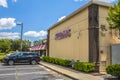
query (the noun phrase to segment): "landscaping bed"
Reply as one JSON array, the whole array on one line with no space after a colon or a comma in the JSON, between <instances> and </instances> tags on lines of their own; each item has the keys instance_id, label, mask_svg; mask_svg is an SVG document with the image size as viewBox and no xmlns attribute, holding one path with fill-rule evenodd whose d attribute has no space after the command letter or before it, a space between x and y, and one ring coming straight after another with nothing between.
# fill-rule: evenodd
<instances>
[{"instance_id":1,"label":"landscaping bed","mask_svg":"<svg viewBox=\"0 0 120 80\"><path fill-rule=\"evenodd\" d=\"M42 57L42 59L43 61L55 64L63 66L70 68L74 68L73 69L87 73L95 71L94 70L94 64L93 63L85 62L74 62L74 63L70 60L63 59L50 57L49 56L46 56ZM72 63L72 64L71 65L71 63Z\"/></svg>"},{"instance_id":2,"label":"landscaping bed","mask_svg":"<svg viewBox=\"0 0 120 80\"><path fill-rule=\"evenodd\" d=\"M106 77L105 80L120 80L120 64L115 64L113 65L109 65L106 69L107 74L108 74L112 75L110 77Z\"/></svg>"}]
</instances>

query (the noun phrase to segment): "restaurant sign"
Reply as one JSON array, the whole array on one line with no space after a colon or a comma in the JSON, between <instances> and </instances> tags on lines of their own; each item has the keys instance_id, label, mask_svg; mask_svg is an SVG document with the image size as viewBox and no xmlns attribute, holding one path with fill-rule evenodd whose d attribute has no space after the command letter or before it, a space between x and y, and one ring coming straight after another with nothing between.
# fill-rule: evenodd
<instances>
[{"instance_id":1,"label":"restaurant sign","mask_svg":"<svg viewBox=\"0 0 120 80\"><path fill-rule=\"evenodd\" d=\"M55 40L58 40L72 36L71 35L71 29L66 29L68 30L65 30L61 32L55 34Z\"/></svg>"}]
</instances>

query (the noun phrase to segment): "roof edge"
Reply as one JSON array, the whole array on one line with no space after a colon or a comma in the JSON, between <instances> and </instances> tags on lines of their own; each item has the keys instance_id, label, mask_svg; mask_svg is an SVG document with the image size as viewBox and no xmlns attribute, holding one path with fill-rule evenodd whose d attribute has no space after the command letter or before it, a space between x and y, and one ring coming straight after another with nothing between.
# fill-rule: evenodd
<instances>
[{"instance_id":1,"label":"roof edge","mask_svg":"<svg viewBox=\"0 0 120 80\"><path fill-rule=\"evenodd\" d=\"M90 1L83 6L78 9L70 14L71 15L66 16L65 18L51 26L48 30L54 29L53 28L67 20L81 11L89 6L93 4L95 4L106 7L112 7L114 5L111 4L99 1L91 0L93 1Z\"/></svg>"}]
</instances>

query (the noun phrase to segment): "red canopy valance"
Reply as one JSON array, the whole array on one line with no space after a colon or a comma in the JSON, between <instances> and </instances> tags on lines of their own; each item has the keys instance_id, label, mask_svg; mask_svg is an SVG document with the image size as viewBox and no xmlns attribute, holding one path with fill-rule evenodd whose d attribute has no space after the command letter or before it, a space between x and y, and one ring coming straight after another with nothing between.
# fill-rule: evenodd
<instances>
[{"instance_id":1,"label":"red canopy valance","mask_svg":"<svg viewBox=\"0 0 120 80\"><path fill-rule=\"evenodd\" d=\"M41 50L45 50L46 48L46 44L40 44L38 45L32 46L28 49L30 49L30 51Z\"/></svg>"}]
</instances>

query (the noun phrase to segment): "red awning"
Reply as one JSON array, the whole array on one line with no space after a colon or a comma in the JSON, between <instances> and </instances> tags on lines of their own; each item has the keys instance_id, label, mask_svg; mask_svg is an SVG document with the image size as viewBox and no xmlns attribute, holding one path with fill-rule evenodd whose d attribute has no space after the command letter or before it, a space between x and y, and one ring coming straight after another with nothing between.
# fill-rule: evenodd
<instances>
[{"instance_id":1,"label":"red awning","mask_svg":"<svg viewBox=\"0 0 120 80\"><path fill-rule=\"evenodd\" d=\"M46 49L46 44L42 45L42 49L41 47L42 50Z\"/></svg>"},{"instance_id":2,"label":"red awning","mask_svg":"<svg viewBox=\"0 0 120 80\"><path fill-rule=\"evenodd\" d=\"M39 45L38 46L38 50L42 49L41 48L41 44Z\"/></svg>"},{"instance_id":3,"label":"red awning","mask_svg":"<svg viewBox=\"0 0 120 80\"><path fill-rule=\"evenodd\" d=\"M40 50L45 50L46 48L46 44L38 44L40 45L32 46L28 49L31 51Z\"/></svg>"}]
</instances>

